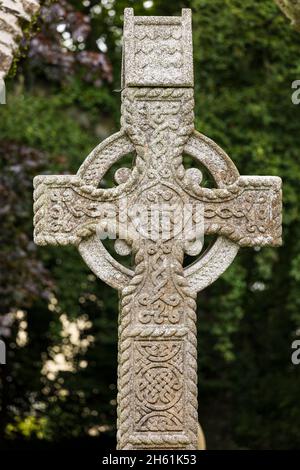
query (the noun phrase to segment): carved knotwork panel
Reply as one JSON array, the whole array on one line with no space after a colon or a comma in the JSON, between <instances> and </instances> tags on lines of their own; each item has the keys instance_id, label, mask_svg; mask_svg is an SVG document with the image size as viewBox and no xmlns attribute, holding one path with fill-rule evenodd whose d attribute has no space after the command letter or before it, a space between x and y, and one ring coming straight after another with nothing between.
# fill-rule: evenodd
<instances>
[{"instance_id":1,"label":"carved knotwork panel","mask_svg":"<svg viewBox=\"0 0 300 470\"><path fill-rule=\"evenodd\" d=\"M180 325L184 324L185 300L185 295L181 288L178 276L181 271L180 260L178 260L178 254L180 257L180 248L173 245L173 243L149 243L145 244L143 253L144 261L139 265L144 267L142 276L136 290L133 306L134 320L136 324L147 325ZM139 272L142 273L142 268Z\"/></svg>"},{"instance_id":2,"label":"carved knotwork panel","mask_svg":"<svg viewBox=\"0 0 300 470\"><path fill-rule=\"evenodd\" d=\"M184 362L183 353L183 348L184 344L182 340L154 340L146 341L138 340L134 342L134 349L133 353L134 361L134 383L135 402L134 425L133 431L146 432L163 430L163 432L175 431L176 432L183 431L184 389L183 366Z\"/></svg>"},{"instance_id":3,"label":"carved knotwork panel","mask_svg":"<svg viewBox=\"0 0 300 470\"><path fill-rule=\"evenodd\" d=\"M193 186L194 194L198 200L202 201L204 205L204 228L205 234L220 234L237 243L241 246L280 246L282 233L281 224L281 182L280 178L241 176L235 184L230 186L226 189L208 190Z\"/></svg>"}]
</instances>

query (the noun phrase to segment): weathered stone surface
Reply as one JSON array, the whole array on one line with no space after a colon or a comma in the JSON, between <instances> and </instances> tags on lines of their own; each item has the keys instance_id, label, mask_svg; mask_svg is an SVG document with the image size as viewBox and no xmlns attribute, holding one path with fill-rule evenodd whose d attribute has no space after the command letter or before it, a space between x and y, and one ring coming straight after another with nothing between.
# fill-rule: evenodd
<instances>
[{"instance_id":1,"label":"weathered stone surface","mask_svg":"<svg viewBox=\"0 0 300 470\"><path fill-rule=\"evenodd\" d=\"M37 0L1 0L0 3L0 79L4 78L8 72L11 66L15 52L18 48L18 43L22 36L21 22L25 20L27 22L31 21L32 17L36 14L40 7L40 2Z\"/></svg>"},{"instance_id":2,"label":"weathered stone surface","mask_svg":"<svg viewBox=\"0 0 300 470\"><path fill-rule=\"evenodd\" d=\"M191 12L189 9L182 9L182 17L159 17L157 16L135 17L132 9L126 9L124 17L123 58L122 87L141 86L153 86L157 87L162 86L188 86L193 87L193 68L192 45Z\"/></svg>"},{"instance_id":3,"label":"weathered stone surface","mask_svg":"<svg viewBox=\"0 0 300 470\"><path fill-rule=\"evenodd\" d=\"M281 242L281 181L279 177L241 176L230 158L212 141L194 130L193 115L194 107L190 10L183 10L182 18L134 17L131 9L126 9L125 16L121 131L100 144L87 158L75 176L39 176L34 179L35 240L37 244L77 245L83 258L96 275L120 291L118 397L118 449L197 449L197 403L196 293L216 280L232 262L240 246L279 246ZM190 219L197 225L197 217L202 213L204 234L214 234L218 236L214 244L190 266L183 269L184 253L197 255L202 249L201 235L197 230L185 237L186 220L184 216L186 207L191 208ZM111 165L132 150L136 155L134 168L118 170L115 178L117 186L110 189L98 189L99 182ZM116 239L115 248L119 254L134 253L135 267L132 271L118 263L106 250L100 239L104 232ZM201 187L201 172L196 168L186 170L183 165L184 152L206 167L215 181L216 188ZM142 208L149 217L144 219L131 215L134 207ZM152 231L154 218L158 217L156 230ZM166 211L171 217L163 220Z\"/></svg>"},{"instance_id":4,"label":"weathered stone surface","mask_svg":"<svg viewBox=\"0 0 300 470\"><path fill-rule=\"evenodd\" d=\"M300 0L274 0L284 13L291 21L292 25L296 30L300 32Z\"/></svg>"}]
</instances>

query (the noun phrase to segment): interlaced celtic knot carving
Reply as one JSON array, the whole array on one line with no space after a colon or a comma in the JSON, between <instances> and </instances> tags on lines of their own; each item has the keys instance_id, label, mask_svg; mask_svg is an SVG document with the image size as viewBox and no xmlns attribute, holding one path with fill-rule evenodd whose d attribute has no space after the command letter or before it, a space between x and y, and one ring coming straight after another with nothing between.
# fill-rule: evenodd
<instances>
[{"instance_id":1,"label":"interlaced celtic knot carving","mask_svg":"<svg viewBox=\"0 0 300 470\"><path fill-rule=\"evenodd\" d=\"M37 176L34 181L35 242L39 244L75 244L86 263L96 275L120 292L118 387L118 449L197 449L197 379L196 294L217 279L232 262L241 246L279 246L281 242L281 179L269 176L240 176L233 162L214 142L194 130L194 107L191 20L190 10L183 9L181 17L134 17L132 9L125 9L122 84L121 130L100 144L84 161L76 175L50 176ZM111 166L131 151L136 154L132 169L119 169L115 177L117 185L109 189L99 189L99 183ZM100 239L104 232L116 240L115 247L119 254L134 254L134 269L125 268L110 255ZM201 187L202 173L196 168L186 169L183 164L183 154L189 155L206 168L214 180L216 188ZM200 255L203 235L217 235L216 241L190 266L183 268L184 254ZM189 218L196 227L201 218L200 231L190 232L185 214L185 207L189 208ZM133 208L142 207L147 215L145 219L137 217ZM153 220L157 222L153 231Z\"/></svg>"},{"instance_id":2,"label":"interlaced celtic knot carving","mask_svg":"<svg viewBox=\"0 0 300 470\"><path fill-rule=\"evenodd\" d=\"M162 419L164 423L161 431L165 432L174 430L183 431L183 416L182 411L184 407L182 402L183 394L183 383L182 376L183 358L182 341L161 341L159 340L150 342L146 341L136 341L134 351L137 372L135 388L136 394L135 421L135 429L143 432L152 431L159 431Z\"/></svg>"}]
</instances>

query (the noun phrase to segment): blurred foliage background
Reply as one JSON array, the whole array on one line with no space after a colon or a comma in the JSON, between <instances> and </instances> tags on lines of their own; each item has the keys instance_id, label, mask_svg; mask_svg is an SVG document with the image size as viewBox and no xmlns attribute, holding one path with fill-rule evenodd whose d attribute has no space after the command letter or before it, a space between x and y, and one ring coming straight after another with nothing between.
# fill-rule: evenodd
<instances>
[{"instance_id":1,"label":"blurred foliage background","mask_svg":"<svg viewBox=\"0 0 300 470\"><path fill-rule=\"evenodd\" d=\"M300 333L300 217L299 210L300 154L300 107L291 103L291 83L300 77L300 36L295 32L272 0L145 0L60 0L43 5L42 14L33 28L33 36L23 42L23 52L7 84L7 105L0 108L1 203L1 290L0 333L7 345L7 366L1 366L0 403L0 448L51 448L61 445L114 448L116 416L117 318L117 293L96 278L83 263L76 249L57 247L37 248L32 241L32 178L39 173L73 173L95 145L119 128L121 44L123 8L129 6L135 7L135 14L179 15L182 7L193 8L196 121L197 129L212 138L228 152L242 174L281 175L284 185L284 246L279 249L243 249L231 267L215 284L198 295L199 355L199 415L209 449L300 449L300 368L291 364L291 343ZM109 176L101 184L110 185Z\"/></svg>"}]
</instances>

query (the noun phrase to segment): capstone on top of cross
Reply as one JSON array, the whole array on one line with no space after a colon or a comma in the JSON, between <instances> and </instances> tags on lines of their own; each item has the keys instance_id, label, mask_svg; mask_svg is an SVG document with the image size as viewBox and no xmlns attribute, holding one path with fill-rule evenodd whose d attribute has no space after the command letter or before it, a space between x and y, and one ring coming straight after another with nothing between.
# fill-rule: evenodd
<instances>
[{"instance_id":1,"label":"capstone on top of cross","mask_svg":"<svg viewBox=\"0 0 300 470\"><path fill-rule=\"evenodd\" d=\"M150 16L134 16L133 8L125 8L124 15L123 56L122 69L122 88L129 87L194 87L191 9L182 9L182 16L172 17Z\"/></svg>"}]
</instances>

